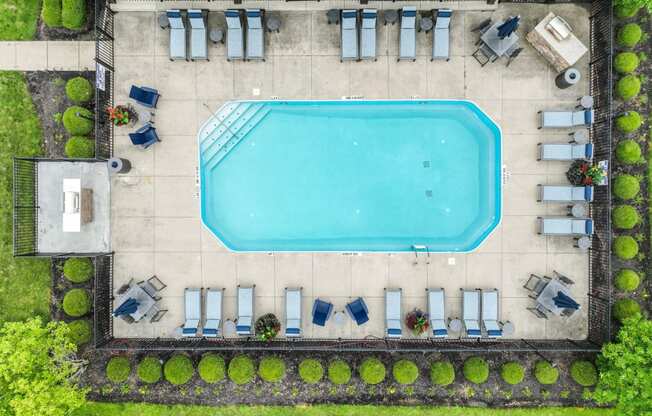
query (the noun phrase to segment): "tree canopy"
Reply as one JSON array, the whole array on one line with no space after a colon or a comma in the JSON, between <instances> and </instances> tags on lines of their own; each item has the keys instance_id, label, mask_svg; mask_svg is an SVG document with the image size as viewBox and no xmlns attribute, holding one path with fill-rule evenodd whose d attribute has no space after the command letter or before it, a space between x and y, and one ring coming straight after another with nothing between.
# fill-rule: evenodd
<instances>
[{"instance_id":1,"label":"tree canopy","mask_svg":"<svg viewBox=\"0 0 652 416\"><path fill-rule=\"evenodd\" d=\"M641 8L645 8L649 11L652 11L652 0L615 0L613 5L633 10L637 10Z\"/></svg>"}]
</instances>

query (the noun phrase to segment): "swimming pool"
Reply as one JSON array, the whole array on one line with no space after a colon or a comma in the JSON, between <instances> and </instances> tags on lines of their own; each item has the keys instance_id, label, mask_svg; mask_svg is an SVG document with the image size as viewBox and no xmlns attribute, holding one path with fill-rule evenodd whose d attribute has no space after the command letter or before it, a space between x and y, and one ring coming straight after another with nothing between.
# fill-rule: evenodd
<instances>
[{"instance_id":1,"label":"swimming pool","mask_svg":"<svg viewBox=\"0 0 652 416\"><path fill-rule=\"evenodd\" d=\"M396 252L413 250L414 246L426 246L430 252L464 252L476 249L501 221L501 129L472 102L432 100L376 101L343 100L339 101L234 101L226 103L203 126L198 133L202 221L229 249L236 251L373 251Z\"/></svg>"}]
</instances>

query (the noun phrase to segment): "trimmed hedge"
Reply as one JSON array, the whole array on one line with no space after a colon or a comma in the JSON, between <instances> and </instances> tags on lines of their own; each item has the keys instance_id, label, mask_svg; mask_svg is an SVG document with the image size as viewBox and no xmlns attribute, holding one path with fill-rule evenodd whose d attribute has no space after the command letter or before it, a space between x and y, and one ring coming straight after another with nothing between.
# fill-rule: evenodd
<instances>
[{"instance_id":1,"label":"trimmed hedge","mask_svg":"<svg viewBox=\"0 0 652 416\"><path fill-rule=\"evenodd\" d=\"M351 376L351 368L345 361L341 360L334 360L329 364L328 371L328 377L330 381L334 384L341 385L349 383Z\"/></svg>"},{"instance_id":2,"label":"trimmed hedge","mask_svg":"<svg viewBox=\"0 0 652 416\"><path fill-rule=\"evenodd\" d=\"M280 382L284 378L286 370L285 364L283 360L277 357L269 356L271 357L265 357L261 360L259 364L258 373L261 379L268 382L275 383Z\"/></svg>"},{"instance_id":3,"label":"trimmed hedge","mask_svg":"<svg viewBox=\"0 0 652 416\"><path fill-rule=\"evenodd\" d=\"M82 29L86 22L86 0L62 0L62 4L61 21L63 26L68 29L75 30Z\"/></svg>"},{"instance_id":4,"label":"trimmed hedge","mask_svg":"<svg viewBox=\"0 0 652 416\"><path fill-rule=\"evenodd\" d=\"M484 383L488 379L489 373L489 365L483 358L479 357L472 357L467 359L464 363L463 369L463 373L466 379L471 382L476 384L480 384Z\"/></svg>"},{"instance_id":5,"label":"trimmed hedge","mask_svg":"<svg viewBox=\"0 0 652 416\"><path fill-rule=\"evenodd\" d=\"M73 136L66 142L65 149L65 155L70 158L93 158L95 155L95 141L83 136Z\"/></svg>"},{"instance_id":6,"label":"trimmed hedge","mask_svg":"<svg viewBox=\"0 0 652 416\"><path fill-rule=\"evenodd\" d=\"M627 205L621 205L614 208L612 212L612 216L613 224L615 228L624 229L631 229L635 227L640 221L640 217L638 211L633 206Z\"/></svg>"},{"instance_id":7,"label":"trimmed hedge","mask_svg":"<svg viewBox=\"0 0 652 416\"><path fill-rule=\"evenodd\" d=\"M614 9L616 17L621 19L628 18L632 17L637 14L640 9L640 7L635 5L628 6L622 5L617 5Z\"/></svg>"},{"instance_id":8,"label":"trimmed hedge","mask_svg":"<svg viewBox=\"0 0 652 416\"><path fill-rule=\"evenodd\" d=\"M627 101L632 99L636 97L640 92L641 86L641 82L639 77L634 75L627 75L617 81L616 88L616 93L622 100Z\"/></svg>"},{"instance_id":9,"label":"trimmed hedge","mask_svg":"<svg viewBox=\"0 0 652 416\"><path fill-rule=\"evenodd\" d=\"M415 363L409 360L404 359L398 361L394 363L392 371L395 381L401 384L406 385L413 384L419 376L419 370Z\"/></svg>"},{"instance_id":10,"label":"trimmed hedge","mask_svg":"<svg viewBox=\"0 0 652 416\"><path fill-rule=\"evenodd\" d=\"M641 154L642 154L640 146L636 141L631 139L629 139L620 141L616 147L616 156L619 162L626 164L635 164L641 161Z\"/></svg>"},{"instance_id":11,"label":"trimmed hedge","mask_svg":"<svg viewBox=\"0 0 652 416\"><path fill-rule=\"evenodd\" d=\"M617 42L621 47L631 48L637 45L640 40L642 36L642 29L638 24L634 23L628 23L619 30L617 34Z\"/></svg>"},{"instance_id":12,"label":"trimmed hedge","mask_svg":"<svg viewBox=\"0 0 652 416\"><path fill-rule=\"evenodd\" d=\"M178 353L167 360L164 366L164 374L167 381L174 385L181 385L187 383L192 378L194 371L193 365L189 357Z\"/></svg>"},{"instance_id":13,"label":"trimmed hedge","mask_svg":"<svg viewBox=\"0 0 652 416\"><path fill-rule=\"evenodd\" d=\"M108 362L106 368L106 378L115 383L121 383L127 380L130 374L131 370L131 366L129 360L125 357L121 356L117 356L111 358Z\"/></svg>"},{"instance_id":14,"label":"trimmed hedge","mask_svg":"<svg viewBox=\"0 0 652 416\"><path fill-rule=\"evenodd\" d=\"M551 385L556 383L558 379L559 375L559 370L555 367L552 366L550 362L541 360L535 363L534 370L534 375L538 382L543 385Z\"/></svg>"},{"instance_id":15,"label":"trimmed hedge","mask_svg":"<svg viewBox=\"0 0 652 416\"><path fill-rule=\"evenodd\" d=\"M63 272L66 279L74 283L82 283L88 281L91 277L93 273L94 269L93 264L90 258L83 257L79 258L70 258L65 261L63 268Z\"/></svg>"},{"instance_id":16,"label":"trimmed hedge","mask_svg":"<svg viewBox=\"0 0 652 416\"><path fill-rule=\"evenodd\" d=\"M581 360L579 360L572 363L570 369L570 373L573 380L582 386L587 387L593 386L597 383L598 377L597 371L595 366L592 362Z\"/></svg>"},{"instance_id":17,"label":"trimmed hedge","mask_svg":"<svg viewBox=\"0 0 652 416\"><path fill-rule=\"evenodd\" d=\"M254 380L255 374L255 369L253 361L248 356L244 355L238 355L231 360L228 366L228 373L229 379L235 383L240 385L249 383Z\"/></svg>"},{"instance_id":18,"label":"trimmed hedge","mask_svg":"<svg viewBox=\"0 0 652 416\"><path fill-rule=\"evenodd\" d=\"M72 342L79 346L86 343L90 341L92 336L91 329L91 323L87 320L82 319L69 322L67 325L69 329L69 337Z\"/></svg>"},{"instance_id":19,"label":"trimmed hedge","mask_svg":"<svg viewBox=\"0 0 652 416\"><path fill-rule=\"evenodd\" d=\"M623 260L628 260L632 259L638 255L639 249L639 245L633 237L629 236L617 236L613 243L614 251L617 257Z\"/></svg>"},{"instance_id":20,"label":"trimmed hedge","mask_svg":"<svg viewBox=\"0 0 652 416\"><path fill-rule=\"evenodd\" d=\"M522 365L517 362L507 362L502 365L501 370L501 378L507 383L511 385L516 385L522 382L525 375L525 371Z\"/></svg>"},{"instance_id":21,"label":"trimmed hedge","mask_svg":"<svg viewBox=\"0 0 652 416\"><path fill-rule=\"evenodd\" d=\"M201 379L210 384L215 383L224 379L226 371L226 365L224 359L220 356L212 353L208 353L203 355L198 365L198 372Z\"/></svg>"},{"instance_id":22,"label":"trimmed hedge","mask_svg":"<svg viewBox=\"0 0 652 416\"><path fill-rule=\"evenodd\" d=\"M302 380L307 383L312 384L319 382L323 378L324 370L322 364L318 360L314 359L304 359L299 365L299 374Z\"/></svg>"},{"instance_id":23,"label":"trimmed hedge","mask_svg":"<svg viewBox=\"0 0 652 416\"><path fill-rule=\"evenodd\" d=\"M379 360L375 358L370 357L365 359L362 363L359 369L360 377L364 383L373 385L377 384L381 382L385 379L386 373L386 369L384 364Z\"/></svg>"},{"instance_id":24,"label":"trimmed hedge","mask_svg":"<svg viewBox=\"0 0 652 416\"><path fill-rule=\"evenodd\" d=\"M84 136L89 134L93 128L93 115L91 111L85 108L77 106L72 106L65 110L62 118L65 129L73 136Z\"/></svg>"},{"instance_id":25,"label":"trimmed hedge","mask_svg":"<svg viewBox=\"0 0 652 416\"><path fill-rule=\"evenodd\" d=\"M626 133L631 133L639 129L642 123L642 119L639 113L635 111L629 111L622 114L616 119L616 126L621 132Z\"/></svg>"},{"instance_id":26,"label":"trimmed hedge","mask_svg":"<svg viewBox=\"0 0 652 416\"><path fill-rule=\"evenodd\" d=\"M157 383L160 379L162 374L162 367L160 362L158 358L154 356L147 356L141 360L137 367L137 375L140 381L149 384Z\"/></svg>"},{"instance_id":27,"label":"trimmed hedge","mask_svg":"<svg viewBox=\"0 0 652 416\"><path fill-rule=\"evenodd\" d=\"M89 292L87 290L78 288L69 290L64 296L63 303L63 309L66 314L72 317L80 317L88 313L91 307L91 300Z\"/></svg>"},{"instance_id":28,"label":"trimmed hedge","mask_svg":"<svg viewBox=\"0 0 652 416\"><path fill-rule=\"evenodd\" d=\"M68 80L65 86L66 96L72 101L79 103L85 103L91 100L93 96L93 89L90 82L84 77L79 76Z\"/></svg>"},{"instance_id":29,"label":"trimmed hedge","mask_svg":"<svg viewBox=\"0 0 652 416\"><path fill-rule=\"evenodd\" d=\"M618 290L625 292L631 292L637 289L640 283L640 277L636 271L629 269L621 269L618 273L615 280L615 285Z\"/></svg>"},{"instance_id":30,"label":"trimmed hedge","mask_svg":"<svg viewBox=\"0 0 652 416\"><path fill-rule=\"evenodd\" d=\"M439 361L432 363L430 370L430 377L431 383L437 385L441 386L445 386L450 384L454 382L455 378L455 371L453 365L448 361Z\"/></svg>"},{"instance_id":31,"label":"trimmed hedge","mask_svg":"<svg viewBox=\"0 0 652 416\"><path fill-rule=\"evenodd\" d=\"M637 69L640 63L639 56L632 52L622 52L618 53L614 59L614 69L618 72L622 74L627 74L631 73Z\"/></svg>"},{"instance_id":32,"label":"trimmed hedge","mask_svg":"<svg viewBox=\"0 0 652 416\"><path fill-rule=\"evenodd\" d=\"M635 177L631 175L627 174L620 174L615 178L613 186L613 191L614 195L621 199L625 200L629 200L634 198L639 193L640 189L640 185L639 180Z\"/></svg>"},{"instance_id":33,"label":"trimmed hedge","mask_svg":"<svg viewBox=\"0 0 652 416\"><path fill-rule=\"evenodd\" d=\"M616 301L613 306L613 314L615 318L621 322L628 318L634 317L636 315L641 313L641 311L639 303L632 299L628 298L624 298Z\"/></svg>"},{"instance_id":34,"label":"trimmed hedge","mask_svg":"<svg viewBox=\"0 0 652 416\"><path fill-rule=\"evenodd\" d=\"M61 27L61 21L62 7L61 0L43 0L42 8L41 13L41 17L46 26L53 28Z\"/></svg>"}]
</instances>

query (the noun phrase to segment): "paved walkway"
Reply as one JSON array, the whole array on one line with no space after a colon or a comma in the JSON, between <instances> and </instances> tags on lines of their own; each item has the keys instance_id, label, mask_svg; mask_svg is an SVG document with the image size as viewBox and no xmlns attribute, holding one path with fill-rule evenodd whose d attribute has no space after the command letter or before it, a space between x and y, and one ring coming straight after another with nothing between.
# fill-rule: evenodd
<instances>
[{"instance_id":1,"label":"paved walkway","mask_svg":"<svg viewBox=\"0 0 652 416\"><path fill-rule=\"evenodd\" d=\"M15 41L17 42L0 42L0 70L21 70L25 71L46 70L70 71L87 70L94 70L95 45L94 41Z\"/></svg>"}]
</instances>

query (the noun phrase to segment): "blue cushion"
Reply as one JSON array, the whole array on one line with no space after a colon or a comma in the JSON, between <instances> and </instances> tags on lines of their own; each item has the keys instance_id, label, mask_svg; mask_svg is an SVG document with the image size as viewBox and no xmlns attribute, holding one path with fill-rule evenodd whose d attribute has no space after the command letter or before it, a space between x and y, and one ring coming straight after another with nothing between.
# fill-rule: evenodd
<instances>
[{"instance_id":1,"label":"blue cushion","mask_svg":"<svg viewBox=\"0 0 652 416\"><path fill-rule=\"evenodd\" d=\"M228 10L226 11L225 12L225 16L228 17L239 17L240 15L241 14L237 11L233 10Z\"/></svg>"},{"instance_id":2,"label":"blue cushion","mask_svg":"<svg viewBox=\"0 0 652 416\"><path fill-rule=\"evenodd\" d=\"M261 12L259 11L247 11L246 14L249 17L259 17L261 16Z\"/></svg>"},{"instance_id":3,"label":"blue cushion","mask_svg":"<svg viewBox=\"0 0 652 416\"><path fill-rule=\"evenodd\" d=\"M130 98L147 107L151 108L155 108L159 97L159 95L156 90L142 88L132 85L129 95Z\"/></svg>"},{"instance_id":4,"label":"blue cushion","mask_svg":"<svg viewBox=\"0 0 652 416\"><path fill-rule=\"evenodd\" d=\"M178 11L167 11L166 14L168 18L181 18L181 13Z\"/></svg>"},{"instance_id":5,"label":"blue cushion","mask_svg":"<svg viewBox=\"0 0 652 416\"><path fill-rule=\"evenodd\" d=\"M286 334L300 334L300 329L298 328L287 328L286 330Z\"/></svg>"},{"instance_id":6,"label":"blue cushion","mask_svg":"<svg viewBox=\"0 0 652 416\"><path fill-rule=\"evenodd\" d=\"M487 332L488 336L502 336L502 330L490 330L488 331Z\"/></svg>"},{"instance_id":7,"label":"blue cushion","mask_svg":"<svg viewBox=\"0 0 652 416\"><path fill-rule=\"evenodd\" d=\"M342 18L356 18L357 16L357 12L353 11L349 11L347 12L343 12L342 14Z\"/></svg>"},{"instance_id":8,"label":"blue cushion","mask_svg":"<svg viewBox=\"0 0 652 416\"><path fill-rule=\"evenodd\" d=\"M197 331L197 329L193 328L183 328L182 332L184 333L182 334L195 334Z\"/></svg>"},{"instance_id":9,"label":"blue cushion","mask_svg":"<svg viewBox=\"0 0 652 416\"><path fill-rule=\"evenodd\" d=\"M325 323L333 307L333 305L329 303L316 299L313 305L313 324L321 326L325 326Z\"/></svg>"},{"instance_id":10,"label":"blue cushion","mask_svg":"<svg viewBox=\"0 0 652 416\"><path fill-rule=\"evenodd\" d=\"M401 329L395 328L389 328L387 332L391 335L400 335L402 333Z\"/></svg>"},{"instance_id":11,"label":"blue cushion","mask_svg":"<svg viewBox=\"0 0 652 416\"><path fill-rule=\"evenodd\" d=\"M416 17L416 10L403 10L402 13L403 16L406 17Z\"/></svg>"},{"instance_id":12,"label":"blue cushion","mask_svg":"<svg viewBox=\"0 0 652 416\"><path fill-rule=\"evenodd\" d=\"M586 125L590 125L593 124L593 110L585 110L584 117L584 122Z\"/></svg>"},{"instance_id":13,"label":"blue cushion","mask_svg":"<svg viewBox=\"0 0 652 416\"><path fill-rule=\"evenodd\" d=\"M449 10L445 11L438 11L437 16L438 17L451 17L452 15L452 11L448 11Z\"/></svg>"},{"instance_id":14,"label":"blue cushion","mask_svg":"<svg viewBox=\"0 0 652 416\"><path fill-rule=\"evenodd\" d=\"M472 330L467 330L467 334L470 335L481 335L481 331L476 329L470 329Z\"/></svg>"},{"instance_id":15,"label":"blue cushion","mask_svg":"<svg viewBox=\"0 0 652 416\"><path fill-rule=\"evenodd\" d=\"M448 333L446 329L435 329L434 331L433 329L433 334L436 335L447 335Z\"/></svg>"},{"instance_id":16,"label":"blue cushion","mask_svg":"<svg viewBox=\"0 0 652 416\"><path fill-rule=\"evenodd\" d=\"M586 159L592 159L593 155L593 144L591 143L589 143L585 145L585 155Z\"/></svg>"},{"instance_id":17,"label":"blue cushion","mask_svg":"<svg viewBox=\"0 0 652 416\"><path fill-rule=\"evenodd\" d=\"M591 219L587 219L586 222L585 230L587 235L592 235L593 233L593 222Z\"/></svg>"},{"instance_id":18,"label":"blue cushion","mask_svg":"<svg viewBox=\"0 0 652 416\"><path fill-rule=\"evenodd\" d=\"M593 200L593 187L591 186L586 186L584 191L584 195L585 201L587 201L589 202Z\"/></svg>"},{"instance_id":19,"label":"blue cushion","mask_svg":"<svg viewBox=\"0 0 652 416\"><path fill-rule=\"evenodd\" d=\"M203 18L203 16L201 12L188 12L187 16L189 17L187 18Z\"/></svg>"},{"instance_id":20,"label":"blue cushion","mask_svg":"<svg viewBox=\"0 0 652 416\"><path fill-rule=\"evenodd\" d=\"M237 332L250 332L250 326L248 326L242 325L244 326L237 325L236 328Z\"/></svg>"},{"instance_id":21,"label":"blue cushion","mask_svg":"<svg viewBox=\"0 0 652 416\"><path fill-rule=\"evenodd\" d=\"M204 328L203 331L204 334L217 334L217 329L211 328Z\"/></svg>"},{"instance_id":22,"label":"blue cushion","mask_svg":"<svg viewBox=\"0 0 652 416\"><path fill-rule=\"evenodd\" d=\"M377 15L375 12L364 12L363 14L362 12L362 17L368 19L375 19Z\"/></svg>"}]
</instances>

